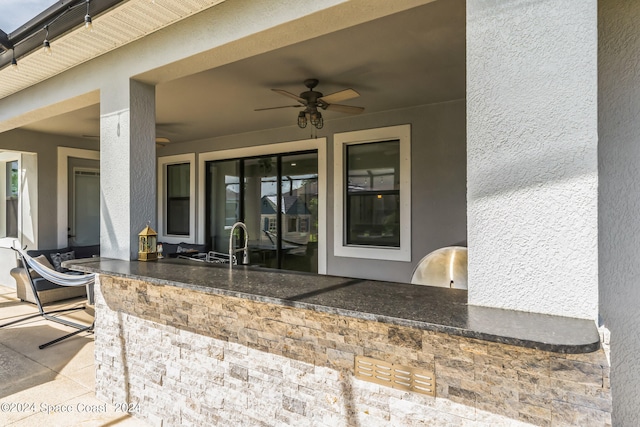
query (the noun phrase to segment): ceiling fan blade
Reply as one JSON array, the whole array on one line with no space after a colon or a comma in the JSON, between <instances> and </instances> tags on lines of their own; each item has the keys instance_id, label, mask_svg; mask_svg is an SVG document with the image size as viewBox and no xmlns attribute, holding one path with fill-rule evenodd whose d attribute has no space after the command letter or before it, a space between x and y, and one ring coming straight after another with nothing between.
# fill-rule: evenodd
<instances>
[{"instance_id":1,"label":"ceiling fan blade","mask_svg":"<svg viewBox=\"0 0 640 427\"><path fill-rule=\"evenodd\" d=\"M338 104L329 104L326 109L328 110L349 114L359 114L363 112L365 107L350 106Z\"/></svg>"},{"instance_id":2,"label":"ceiling fan blade","mask_svg":"<svg viewBox=\"0 0 640 427\"><path fill-rule=\"evenodd\" d=\"M319 99L327 104L331 104L336 102L340 102L345 100L354 98L360 96L358 92L352 89L347 89L324 96Z\"/></svg>"},{"instance_id":3,"label":"ceiling fan blade","mask_svg":"<svg viewBox=\"0 0 640 427\"><path fill-rule=\"evenodd\" d=\"M291 98L296 100L301 103L301 104L306 105L306 101L302 98L297 95L294 94L284 90L278 89L270 89L273 91L280 94Z\"/></svg>"},{"instance_id":4,"label":"ceiling fan blade","mask_svg":"<svg viewBox=\"0 0 640 427\"><path fill-rule=\"evenodd\" d=\"M287 105L285 106L272 107L260 108L253 110L256 111L260 111L278 109L285 108L289 108L293 107L297 108L304 107L301 105Z\"/></svg>"}]
</instances>

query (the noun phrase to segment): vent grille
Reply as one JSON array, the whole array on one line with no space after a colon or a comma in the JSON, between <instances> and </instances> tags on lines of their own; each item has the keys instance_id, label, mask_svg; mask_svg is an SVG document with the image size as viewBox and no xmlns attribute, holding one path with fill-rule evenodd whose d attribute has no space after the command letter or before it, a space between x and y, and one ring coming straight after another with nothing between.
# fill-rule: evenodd
<instances>
[{"instance_id":1,"label":"vent grille","mask_svg":"<svg viewBox=\"0 0 640 427\"><path fill-rule=\"evenodd\" d=\"M355 374L356 378L366 381L402 390L415 392L428 395L435 397L435 376L433 372L423 370L401 365L386 362L361 356L356 356L355 363Z\"/></svg>"}]
</instances>

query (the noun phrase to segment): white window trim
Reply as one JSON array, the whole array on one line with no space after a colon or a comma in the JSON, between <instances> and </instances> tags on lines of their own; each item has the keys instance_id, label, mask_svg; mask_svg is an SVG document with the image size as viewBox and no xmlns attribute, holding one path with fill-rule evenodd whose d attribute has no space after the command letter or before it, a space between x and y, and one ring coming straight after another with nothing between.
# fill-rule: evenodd
<instances>
[{"instance_id":1,"label":"white window trim","mask_svg":"<svg viewBox=\"0 0 640 427\"><path fill-rule=\"evenodd\" d=\"M58 248L63 248L68 246L69 242L68 237L69 231L67 228L69 223L68 212L69 195L68 190L68 165L69 157L94 160L100 160L100 152L95 150L91 150L63 147L58 147L57 152L57 220L58 227L57 236Z\"/></svg>"},{"instance_id":2,"label":"white window trim","mask_svg":"<svg viewBox=\"0 0 640 427\"><path fill-rule=\"evenodd\" d=\"M318 274L327 274L327 230L326 226L327 174L327 167L326 152L327 142L326 138L315 138L311 139L224 150L202 153L198 157L199 175L198 179L199 187L198 198L200 202L198 212L198 222L199 226L198 237L201 242L205 242L205 171L205 162L259 156L273 155L310 150L317 150L318 160Z\"/></svg>"},{"instance_id":3,"label":"white window trim","mask_svg":"<svg viewBox=\"0 0 640 427\"><path fill-rule=\"evenodd\" d=\"M334 134L334 257L344 257L411 262L411 256L411 132L411 126L403 125ZM346 196L344 188L345 170L344 172L346 146L367 143L387 141L391 140L400 140L400 248L388 248L345 244L345 200Z\"/></svg>"},{"instance_id":4,"label":"white window trim","mask_svg":"<svg viewBox=\"0 0 640 427\"><path fill-rule=\"evenodd\" d=\"M161 197L158 197L158 241L169 243L196 243L196 172L195 168L196 164L196 157L195 153L190 153L186 154L160 157L158 159L158 193ZM178 164L189 163L190 167L190 189L189 220L189 235L171 235L165 234L166 205L166 170L168 165Z\"/></svg>"}]
</instances>

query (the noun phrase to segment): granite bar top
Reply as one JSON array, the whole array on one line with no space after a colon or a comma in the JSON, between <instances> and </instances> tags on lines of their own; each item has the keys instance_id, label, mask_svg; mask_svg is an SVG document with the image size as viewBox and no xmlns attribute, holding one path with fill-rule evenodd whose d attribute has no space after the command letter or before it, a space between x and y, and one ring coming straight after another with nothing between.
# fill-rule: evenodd
<instances>
[{"instance_id":1,"label":"granite bar top","mask_svg":"<svg viewBox=\"0 0 640 427\"><path fill-rule=\"evenodd\" d=\"M75 270L146 281L151 283L178 287L195 291L241 298L262 302L306 309L472 338L560 353L586 353L596 351L600 346L600 337L594 321L587 320L467 305L467 291L426 286L264 269L256 267L219 265L184 259L165 259L154 262L127 261L104 258L89 258L67 261L64 265Z\"/></svg>"}]
</instances>

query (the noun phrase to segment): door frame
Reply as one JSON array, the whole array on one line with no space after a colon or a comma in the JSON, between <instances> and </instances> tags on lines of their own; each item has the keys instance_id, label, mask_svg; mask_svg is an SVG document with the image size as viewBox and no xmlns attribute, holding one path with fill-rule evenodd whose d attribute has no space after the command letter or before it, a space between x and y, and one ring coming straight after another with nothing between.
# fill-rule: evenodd
<instances>
[{"instance_id":1,"label":"door frame","mask_svg":"<svg viewBox=\"0 0 640 427\"><path fill-rule=\"evenodd\" d=\"M206 220L205 199L206 162L210 161L283 154L294 152L317 150L318 164L318 274L327 274L327 192L327 137L310 139L223 150L203 153L198 154L198 206L197 234L199 242L204 242L206 238L204 225Z\"/></svg>"},{"instance_id":2,"label":"door frame","mask_svg":"<svg viewBox=\"0 0 640 427\"><path fill-rule=\"evenodd\" d=\"M69 223L68 212L69 201L68 182L68 161L70 157L94 160L100 160L100 152L95 150L91 150L63 147L58 147L57 154L57 239L57 244L58 248L63 248L68 246L68 232L67 228Z\"/></svg>"}]
</instances>

